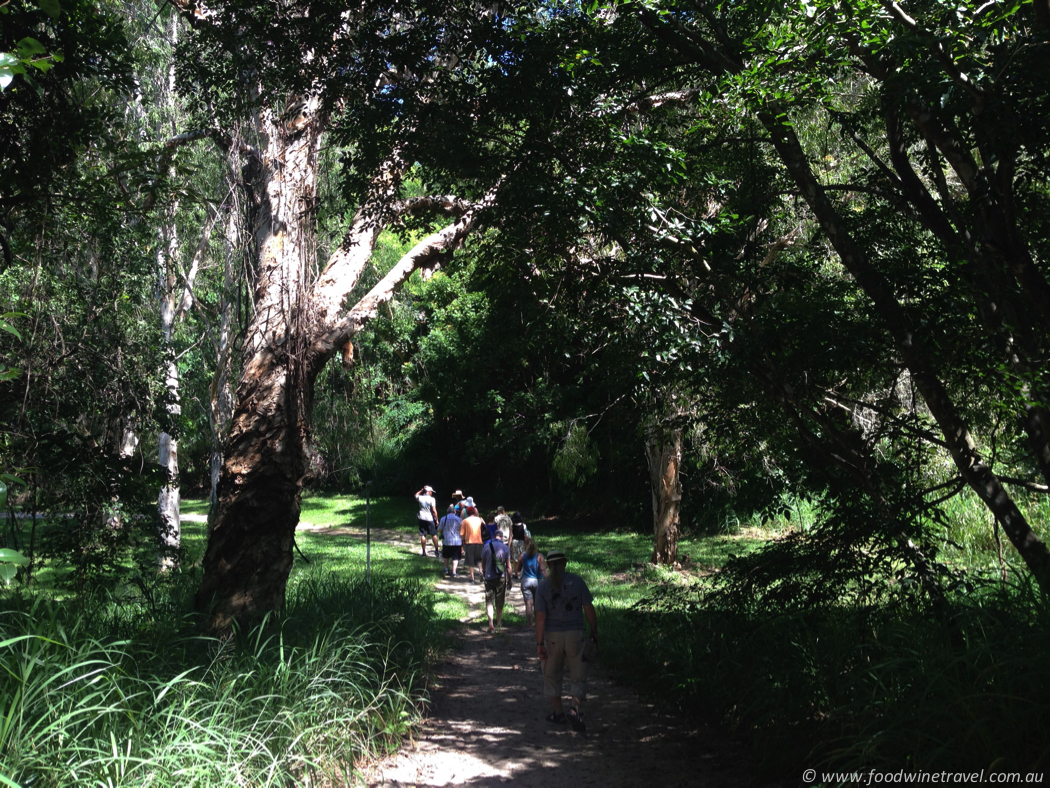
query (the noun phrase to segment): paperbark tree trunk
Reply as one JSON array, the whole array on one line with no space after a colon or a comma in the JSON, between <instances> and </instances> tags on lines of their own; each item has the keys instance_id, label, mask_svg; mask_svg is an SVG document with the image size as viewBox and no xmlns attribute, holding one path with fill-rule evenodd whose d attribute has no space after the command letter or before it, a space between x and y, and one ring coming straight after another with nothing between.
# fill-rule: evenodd
<instances>
[{"instance_id":1,"label":"paperbark tree trunk","mask_svg":"<svg viewBox=\"0 0 1050 788\"><path fill-rule=\"evenodd\" d=\"M157 253L157 274L162 350L164 361L163 425L158 437L158 463L165 477L158 495L158 540L157 563L162 572L175 568L181 543L180 492L176 423L181 413L179 397L179 375L173 343L174 328L179 316L176 291L177 283L175 273L179 250L176 220L179 205L177 200L166 206ZM163 91L166 126L175 134L175 68L173 58L169 64ZM173 47L178 40L179 26L178 16L171 17L171 39Z\"/></svg>"},{"instance_id":2,"label":"paperbark tree trunk","mask_svg":"<svg viewBox=\"0 0 1050 788\"><path fill-rule=\"evenodd\" d=\"M657 423L651 426L646 435L646 455L649 468L652 498L654 533L654 546L651 558L651 563L672 566L678 563L679 514L682 491L680 472L682 457L682 431L680 426Z\"/></svg>"},{"instance_id":3,"label":"paperbark tree trunk","mask_svg":"<svg viewBox=\"0 0 1050 788\"><path fill-rule=\"evenodd\" d=\"M323 121L315 103L308 100L299 107L287 107L282 117L273 109L261 110L256 122L263 144L256 174L258 200L255 234L258 252L255 311L246 336L242 370L218 488L218 502L204 559L205 575L196 597L198 609L207 612L209 628L226 629L234 619L246 622L250 615L280 608L292 562L294 531L299 519L301 483L305 470L303 446L312 380L307 373L304 340L310 331L303 298L307 275L312 269L312 222L316 193L317 158Z\"/></svg>"},{"instance_id":4,"label":"paperbark tree trunk","mask_svg":"<svg viewBox=\"0 0 1050 788\"><path fill-rule=\"evenodd\" d=\"M164 393L163 397L164 425L159 435L158 458L164 477L158 499L158 566L163 570L174 568L181 539L180 526L180 495L178 473L177 444L174 426L181 412L179 400L179 376L172 339L176 319L174 263L178 250L178 245L174 217L175 211L173 206L168 213L157 255L158 290L160 295L160 317L164 372Z\"/></svg>"},{"instance_id":5,"label":"paperbark tree trunk","mask_svg":"<svg viewBox=\"0 0 1050 788\"><path fill-rule=\"evenodd\" d=\"M294 534L299 519L302 482L306 472L315 379L325 364L370 319L414 270L437 266L470 232L478 212L493 201L496 186L482 202L472 206L451 197L432 197L400 202L393 199L404 163L395 155L374 180L375 189L358 212L347 235L316 280L311 281L314 264L313 242L318 150L325 119L317 104L307 100L288 107L279 117L273 110L260 113L258 127L263 143L254 189L258 197L255 232L258 251L254 311L245 339L243 363L217 488L217 501L204 560L204 577L195 597L208 629L221 632L282 607L287 580L293 564ZM394 214L438 209L461 218L417 244L362 300L344 315L342 305L367 263L384 223Z\"/></svg>"}]
</instances>

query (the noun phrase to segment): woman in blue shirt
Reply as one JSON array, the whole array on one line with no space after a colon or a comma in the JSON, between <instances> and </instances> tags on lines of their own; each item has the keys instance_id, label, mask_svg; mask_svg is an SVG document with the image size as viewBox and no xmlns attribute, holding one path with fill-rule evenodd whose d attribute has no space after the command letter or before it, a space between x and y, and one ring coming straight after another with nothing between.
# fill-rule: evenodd
<instances>
[{"instance_id":1,"label":"woman in blue shirt","mask_svg":"<svg viewBox=\"0 0 1050 788\"><path fill-rule=\"evenodd\" d=\"M520 586L525 603L527 624L531 631L534 627L534 614L535 596L539 581L547 576L547 569L544 557L539 553L533 540L529 537L525 537L524 541L525 547L524 552L518 557L513 571L521 577Z\"/></svg>"}]
</instances>

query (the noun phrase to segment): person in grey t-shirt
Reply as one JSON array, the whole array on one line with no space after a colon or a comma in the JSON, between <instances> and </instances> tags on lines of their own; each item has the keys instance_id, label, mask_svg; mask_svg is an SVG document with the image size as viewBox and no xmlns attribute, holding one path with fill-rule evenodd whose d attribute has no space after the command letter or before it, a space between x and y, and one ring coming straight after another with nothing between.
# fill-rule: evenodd
<instances>
[{"instance_id":1,"label":"person in grey t-shirt","mask_svg":"<svg viewBox=\"0 0 1050 788\"><path fill-rule=\"evenodd\" d=\"M591 593L581 577L564 571L568 559L561 550L551 550L545 558L550 575L540 582L536 592L536 638L539 657L543 664L545 690L553 708L546 720L553 723L571 722L574 731L585 731L581 705L586 698L587 665L584 659L586 640L584 629L585 618L590 631L590 639L597 645L597 621ZM562 681L565 664L569 667L571 704L567 714L563 711L562 696Z\"/></svg>"}]
</instances>

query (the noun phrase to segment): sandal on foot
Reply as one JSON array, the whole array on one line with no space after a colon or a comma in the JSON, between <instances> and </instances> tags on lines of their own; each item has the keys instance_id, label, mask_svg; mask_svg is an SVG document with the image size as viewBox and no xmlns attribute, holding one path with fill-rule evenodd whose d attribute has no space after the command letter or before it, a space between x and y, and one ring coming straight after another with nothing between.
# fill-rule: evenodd
<instances>
[{"instance_id":1,"label":"sandal on foot","mask_svg":"<svg viewBox=\"0 0 1050 788\"><path fill-rule=\"evenodd\" d=\"M563 713L558 713L551 711L545 718L546 722L557 724L563 724L567 722L567 716Z\"/></svg>"},{"instance_id":2,"label":"sandal on foot","mask_svg":"<svg viewBox=\"0 0 1050 788\"><path fill-rule=\"evenodd\" d=\"M567 714L567 718L571 724L573 731L580 732L584 732L586 727L581 714L576 708L570 708Z\"/></svg>"}]
</instances>

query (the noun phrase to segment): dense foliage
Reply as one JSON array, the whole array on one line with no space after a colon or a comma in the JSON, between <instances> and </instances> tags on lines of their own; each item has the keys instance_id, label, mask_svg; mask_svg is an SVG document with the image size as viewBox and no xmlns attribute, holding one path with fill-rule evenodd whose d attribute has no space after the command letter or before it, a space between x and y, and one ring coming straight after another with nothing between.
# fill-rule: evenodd
<instances>
[{"instance_id":1,"label":"dense foliage","mask_svg":"<svg viewBox=\"0 0 1050 788\"><path fill-rule=\"evenodd\" d=\"M41 573L82 596L178 563L178 486L213 492L213 517L249 529L274 511L275 534L294 531L304 484L406 495L424 481L529 502L537 512L593 512L605 525L655 532L654 560L676 565L678 531L713 532L736 519L809 517L758 554L730 562L714 588L657 599L631 623L689 653L671 673L715 677L694 695L715 692L728 663L791 683L764 664L737 661L747 632L791 642L864 629L859 653L845 640L804 691L851 736L861 734L846 695L878 696L879 670L832 688L835 663L892 661L918 616L932 615L938 629L916 647L922 659L973 680L1005 632L1018 632L1020 663L1044 647L1033 635L1046 611L1027 595L1050 592L1045 496L1050 482L1050 392L1044 370L1050 339L1050 69L1050 10L1045 2L774 3L679 0L480 6L467 2L292 3L252 0L215 4L12 0L0 7L0 478L11 486L2 544L27 556L18 580L30 588ZM273 576L247 596L280 609L291 564L291 539L226 537L205 571L234 565L252 545ZM416 252L419 240L470 215L469 230L353 318L350 312ZM368 261L345 293L315 291L366 234L375 219ZM219 471L237 448L256 491L218 505ZM1015 657L995 657L978 695L995 695ZM911 687L876 698L885 715L900 717ZM271 263L294 247L294 273L279 287ZM696 631L713 637L727 625L723 651L697 652ZM253 352L287 365L267 378ZM1020 575L1017 592L986 590Z\"/></svg>"}]
</instances>

